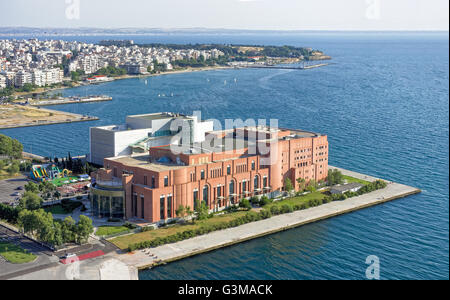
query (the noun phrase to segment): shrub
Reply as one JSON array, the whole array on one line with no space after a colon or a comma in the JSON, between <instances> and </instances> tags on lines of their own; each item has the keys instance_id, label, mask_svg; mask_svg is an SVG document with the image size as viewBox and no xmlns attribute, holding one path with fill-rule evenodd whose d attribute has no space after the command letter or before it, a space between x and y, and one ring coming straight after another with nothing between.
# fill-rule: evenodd
<instances>
[{"instance_id":1,"label":"shrub","mask_svg":"<svg viewBox=\"0 0 450 300\"><path fill-rule=\"evenodd\" d=\"M254 196L250 198L250 201L252 205L259 205L260 203L260 199L256 196Z\"/></svg>"},{"instance_id":2,"label":"shrub","mask_svg":"<svg viewBox=\"0 0 450 300\"><path fill-rule=\"evenodd\" d=\"M279 210L278 206L274 205L276 206L272 206L270 209L270 210L272 214L272 215L276 215L280 214L280 210Z\"/></svg>"},{"instance_id":3,"label":"shrub","mask_svg":"<svg viewBox=\"0 0 450 300\"><path fill-rule=\"evenodd\" d=\"M272 217L272 213L268 210L264 209L260 212L261 219L268 219Z\"/></svg>"},{"instance_id":4,"label":"shrub","mask_svg":"<svg viewBox=\"0 0 450 300\"><path fill-rule=\"evenodd\" d=\"M274 201L270 199L266 196L264 196L260 198L259 204L262 208L263 207L273 202Z\"/></svg>"},{"instance_id":5,"label":"shrub","mask_svg":"<svg viewBox=\"0 0 450 300\"><path fill-rule=\"evenodd\" d=\"M240 202L239 207L249 210L252 208L252 207L249 200L248 199L244 199Z\"/></svg>"},{"instance_id":6,"label":"shrub","mask_svg":"<svg viewBox=\"0 0 450 300\"><path fill-rule=\"evenodd\" d=\"M286 214L284 213L289 213L293 212L293 209L291 205L285 204L281 207L281 213Z\"/></svg>"}]
</instances>

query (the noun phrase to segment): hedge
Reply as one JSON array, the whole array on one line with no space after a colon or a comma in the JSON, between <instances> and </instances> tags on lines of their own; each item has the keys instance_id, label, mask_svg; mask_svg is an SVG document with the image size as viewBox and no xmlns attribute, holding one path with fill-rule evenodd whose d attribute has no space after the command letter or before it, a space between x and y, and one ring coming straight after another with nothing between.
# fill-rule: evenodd
<instances>
[{"instance_id":1,"label":"hedge","mask_svg":"<svg viewBox=\"0 0 450 300\"><path fill-rule=\"evenodd\" d=\"M205 235L212 232L236 227L261 220L270 218L277 215L284 214L307 209L311 207L315 207L333 201L338 201L342 198L346 199L350 197L357 196L384 188L388 185L384 181L378 180L365 186L355 193L347 193L343 195L334 195L328 196L323 199L310 199L307 203L297 204L293 206L288 204L283 204L280 209L278 206L272 206L270 210L266 209L261 210L259 213L253 212L249 212L241 217L228 222L205 226L201 226L200 228L193 230L187 230L164 238L158 237L153 240L141 242L129 245L128 251L130 252L141 249L153 248L167 244L173 243L192 238L198 236Z\"/></svg>"}]
</instances>

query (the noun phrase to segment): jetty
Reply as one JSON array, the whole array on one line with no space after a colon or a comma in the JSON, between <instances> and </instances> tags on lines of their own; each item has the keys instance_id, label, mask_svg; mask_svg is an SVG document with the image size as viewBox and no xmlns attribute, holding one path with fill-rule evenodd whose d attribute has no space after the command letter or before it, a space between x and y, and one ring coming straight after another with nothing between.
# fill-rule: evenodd
<instances>
[{"instance_id":1,"label":"jetty","mask_svg":"<svg viewBox=\"0 0 450 300\"><path fill-rule=\"evenodd\" d=\"M113 98L109 96L101 95L93 95L95 96L90 96L82 97L78 96L66 97L61 97L54 99L42 99L28 100L27 104L31 105L32 106L43 106L62 105L67 104L84 103L97 102L112 101Z\"/></svg>"},{"instance_id":2,"label":"jetty","mask_svg":"<svg viewBox=\"0 0 450 300\"><path fill-rule=\"evenodd\" d=\"M114 254L115 258L121 261L130 267L143 270L211 251L268 235L322 220L344 214L415 194L422 192L416 188L397 183L387 181L388 184L386 188L342 201L337 201L309 209L281 215L237 227L211 233L175 243L125 254ZM374 177L330 166L330 169L338 169L345 175L372 182L379 179Z\"/></svg>"}]
</instances>

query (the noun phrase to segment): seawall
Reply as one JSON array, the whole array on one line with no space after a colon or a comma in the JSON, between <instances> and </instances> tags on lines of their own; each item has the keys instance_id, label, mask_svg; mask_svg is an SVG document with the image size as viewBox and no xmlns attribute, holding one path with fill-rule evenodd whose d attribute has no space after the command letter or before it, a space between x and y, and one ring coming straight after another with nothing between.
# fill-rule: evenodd
<instances>
[{"instance_id":1,"label":"seawall","mask_svg":"<svg viewBox=\"0 0 450 300\"><path fill-rule=\"evenodd\" d=\"M277 216L271 218L216 232L171 244L165 245L155 248L138 251L134 253L124 254L116 254L116 258L120 260L129 266L142 270L178 260L250 240L322 220L386 202L422 192L419 189L397 183L388 182L388 186L384 189L342 201L333 202L305 210ZM370 176L338 168L345 175L369 181L377 180L377 178Z\"/></svg>"}]
</instances>

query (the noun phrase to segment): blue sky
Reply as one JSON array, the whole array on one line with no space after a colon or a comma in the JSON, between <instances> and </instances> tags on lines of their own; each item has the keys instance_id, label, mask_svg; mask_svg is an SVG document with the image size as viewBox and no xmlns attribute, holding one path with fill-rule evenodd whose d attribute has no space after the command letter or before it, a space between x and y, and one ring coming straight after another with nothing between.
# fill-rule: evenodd
<instances>
[{"instance_id":1,"label":"blue sky","mask_svg":"<svg viewBox=\"0 0 450 300\"><path fill-rule=\"evenodd\" d=\"M306 30L448 30L449 18L449 0L443 0L157 0L8 0L0 0L0 27L11 26L52 27L91 27L108 28L131 27L162 28L191 28L195 27L210 28L241 29Z\"/></svg>"}]
</instances>

